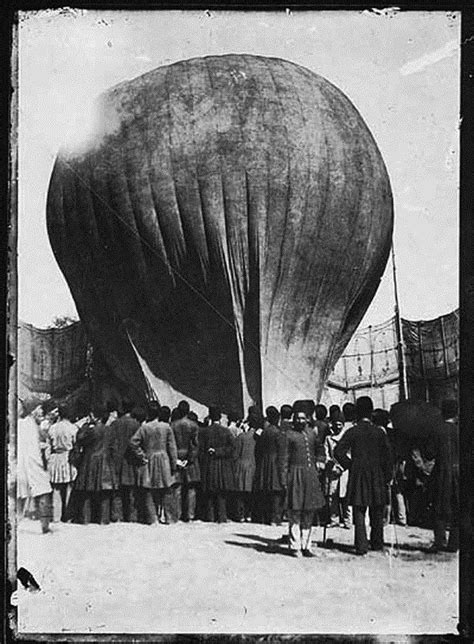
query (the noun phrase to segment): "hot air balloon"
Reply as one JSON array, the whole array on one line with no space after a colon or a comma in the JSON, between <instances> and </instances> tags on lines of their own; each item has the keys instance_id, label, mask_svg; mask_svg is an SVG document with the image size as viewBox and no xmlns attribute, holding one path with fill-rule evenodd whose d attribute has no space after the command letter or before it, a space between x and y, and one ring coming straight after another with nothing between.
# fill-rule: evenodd
<instances>
[{"instance_id":1,"label":"hot air balloon","mask_svg":"<svg viewBox=\"0 0 474 644\"><path fill-rule=\"evenodd\" d=\"M388 257L394 221L390 181L381 155L366 124L348 98L326 79L296 64L280 59L249 55L225 55L192 59L165 66L113 87L97 99L92 135L80 145L64 145L55 161L47 198L47 225L53 251L69 285L83 323L117 379L145 391L144 365L167 394L187 397L204 405L219 404L225 409L245 409L250 403L279 404L298 399L319 399L326 380L374 296Z\"/></svg>"}]
</instances>

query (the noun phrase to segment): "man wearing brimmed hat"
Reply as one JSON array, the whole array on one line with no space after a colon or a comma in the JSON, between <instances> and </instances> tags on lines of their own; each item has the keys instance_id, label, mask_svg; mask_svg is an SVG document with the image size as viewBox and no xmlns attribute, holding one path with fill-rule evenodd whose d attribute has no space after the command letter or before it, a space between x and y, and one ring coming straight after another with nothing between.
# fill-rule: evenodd
<instances>
[{"instance_id":1,"label":"man wearing brimmed hat","mask_svg":"<svg viewBox=\"0 0 474 644\"><path fill-rule=\"evenodd\" d=\"M434 466L429 481L429 486L432 498L434 514L434 542L430 550L435 553L444 550L451 552L457 552L459 548L459 444L458 405L457 400L453 399L442 400L441 410L444 422L432 436L426 448L426 457L434 460ZM449 529L449 538L447 541L447 533Z\"/></svg>"},{"instance_id":2,"label":"man wearing brimmed hat","mask_svg":"<svg viewBox=\"0 0 474 644\"><path fill-rule=\"evenodd\" d=\"M17 494L19 501L19 511L22 516L27 498L33 498L40 521L43 533L49 533L49 524L52 518L51 489L49 474L43 463L40 446L39 425L43 417L42 401L36 396L20 401L22 408L22 418L18 421L17 444Z\"/></svg>"},{"instance_id":3,"label":"man wearing brimmed hat","mask_svg":"<svg viewBox=\"0 0 474 644\"><path fill-rule=\"evenodd\" d=\"M349 476L347 492L347 501L353 508L355 532L354 537L356 554L365 556L369 547L366 530L365 519L368 507L371 528L370 537L370 546L372 550L383 550L384 543L383 536L383 511L388 499L388 484L391 478L391 455L387 436L384 430L373 423L371 419L373 411L373 403L370 397L362 396L356 400L356 410L357 424L345 432L334 451L334 457L344 468L349 469Z\"/></svg>"}]
</instances>

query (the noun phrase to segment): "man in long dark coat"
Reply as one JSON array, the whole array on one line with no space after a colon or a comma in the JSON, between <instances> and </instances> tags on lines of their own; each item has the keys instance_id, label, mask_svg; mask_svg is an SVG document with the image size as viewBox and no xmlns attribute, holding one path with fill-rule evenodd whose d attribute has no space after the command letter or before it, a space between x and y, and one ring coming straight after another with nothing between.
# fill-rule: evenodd
<instances>
[{"instance_id":1,"label":"man in long dark coat","mask_svg":"<svg viewBox=\"0 0 474 644\"><path fill-rule=\"evenodd\" d=\"M443 550L455 552L459 549L459 431L457 418L458 412L456 400L445 400L442 404L442 413L444 422L437 430L427 448L426 455L429 460L436 459L429 481L429 485L434 511L434 543L431 549L434 553ZM446 540L447 525L449 524L449 541Z\"/></svg>"},{"instance_id":2,"label":"man in long dark coat","mask_svg":"<svg viewBox=\"0 0 474 644\"><path fill-rule=\"evenodd\" d=\"M294 415L293 429L287 431L286 440L280 441L279 456L280 472L282 487L287 489L287 493L289 528L289 545L291 554L296 557L304 556L309 557L315 556L311 549L311 533L314 515L315 511L324 505L324 498L320 485L318 474L318 467L324 467L324 448L308 424L306 413L302 411Z\"/></svg>"},{"instance_id":3,"label":"man in long dark coat","mask_svg":"<svg viewBox=\"0 0 474 644\"><path fill-rule=\"evenodd\" d=\"M259 439L260 458L257 467L255 481L256 494L262 494L263 518L266 524L280 525L282 521L284 499L285 495L281 484L278 461L280 442L286 439L286 431L280 429L279 423L280 417L278 411L273 406L266 409L267 417L267 422Z\"/></svg>"},{"instance_id":4,"label":"man in long dark coat","mask_svg":"<svg viewBox=\"0 0 474 644\"><path fill-rule=\"evenodd\" d=\"M383 429L373 424L371 420L373 409L372 400L368 397L362 397L356 400L356 411L357 423L345 433L334 450L334 457L345 469L349 468L349 477L347 493L348 504L352 505L355 528L355 547L357 555L365 555L368 550L368 543L365 522L367 507L369 512L371 530L370 535L370 545L372 550L383 550L383 513L388 497L388 487L391 477L391 462L390 449L387 436ZM350 450L351 456L347 456Z\"/></svg>"},{"instance_id":5,"label":"man in long dark coat","mask_svg":"<svg viewBox=\"0 0 474 644\"><path fill-rule=\"evenodd\" d=\"M111 424L111 431L116 445L115 456L115 464L119 488L118 491L118 497L115 501L114 506L117 518L122 519L126 522L137 521L137 503L136 494L137 474L136 467L129 443L132 437L141 425L136 419L132 417L132 411L134 408L134 402L125 399L122 403L122 408L123 414Z\"/></svg>"},{"instance_id":6,"label":"man in long dark coat","mask_svg":"<svg viewBox=\"0 0 474 644\"><path fill-rule=\"evenodd\" d=\"M115 454L116 446L110 426L106 425L108 414L106 407L98 404L90 415L90 422L86 423L78 432L76 438L77 444L83 448L83 452L74 485L76 500L73 505L77 504L76 508L72 507L70 511L74 521L81 523L87 523L91 521L104 524L109 524L111 517L111 503L115 492L118 488L117 476L115 466Z\"/></svg>"},{"instance_id":7,"label":"man in long dark coat","mask_svg":"<svg viewBox=\"0 0 474 644\"><path fill-rule=\"evenodd\" d=\"M195 520L196 504L196 489L200 481L200 472L198 456L199 447L198 442L198 424L188 417L190 410L189 403L181 400L177 409L177 419L172 422L171 426L176 440L178 459L177 477L178 485L176 500L178 504L177 515L185 521L191 521Z\"/></svg>"},{"instance_id":8,"label":"man in long dark coat","mask_svg":"<svg viewBox=\"0 0 474 644\"><path fill-rule=\"evenodd\" d=\"M173 494L173 487L176 483L177 451L175 438L169 423L170 409L166 406L161 407L156 401L151 401L148 406L148 422L142 424L130 440L130 447L132 451L142 464L137 470L137 484L140 489L148 523L152 524L160 521L160 514L165 513L162 522L168 524L176 522L172 500Z\"/></svg>"},{"instance_id":9,"label":"man in long dark coat","mask_svg":"<svg viewBox=\"0 0 474 644\"><path fill-rule=\"evenodd\" d=\"M238 436L233 438L233 450L234 481L235 485L234 504L235 519L240 522L251 520L251 515L254 485L254 480L256 464L255 457L256 440L255 438L256 430L250 426L246 426Z\"/></svg>"},{"instance_id":10,"label":"man in long dark coat","mask_svg":"<svg viewBox=\"0 0 474 644\"><path fill-rule=\"evenodd\" d=\"M233 439L229 429L220 424L221 412L217 407L211 407L209 411L210 425L204 436L204 443L203 448L206 454L201 480L205 499L206 520L214 521L217 513L217 523L227 522L227 513L226 502L230 492L234 491L233 459Z\"/></svg>"}]
</instances>

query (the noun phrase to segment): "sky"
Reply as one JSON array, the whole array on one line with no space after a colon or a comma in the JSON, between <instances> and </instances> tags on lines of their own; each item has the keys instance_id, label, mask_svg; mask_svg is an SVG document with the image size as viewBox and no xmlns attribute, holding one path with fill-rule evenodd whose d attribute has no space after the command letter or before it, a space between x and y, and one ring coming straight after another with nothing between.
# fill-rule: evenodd
<instances>
[{"instance_id":1,"label":"sky","mask_svg":"<svg viewBox=\"0 0 474 644\"><path fill-rule=\"evenodd\" d=\"M327 78L347 95L360 112L376 140L386 164L391 181L395 210L394 240L401 316L410 319L432 319L458 307L458 240L460 15L456 12L312 11L299 12L119 11L61 10L21 12L19 28L18 201L18 318L42 328L48 326L56 316L77 316L73 299L53 255L46 231L46 200L49 178L57 151L72 132L84 129L90 103L107 88L166 64L198 56L229 53L249 53L283 58L304 66ZM392 267L389 261L377 293L360 326L382 323L394 314Z\"/></svg>"}]
</instances>

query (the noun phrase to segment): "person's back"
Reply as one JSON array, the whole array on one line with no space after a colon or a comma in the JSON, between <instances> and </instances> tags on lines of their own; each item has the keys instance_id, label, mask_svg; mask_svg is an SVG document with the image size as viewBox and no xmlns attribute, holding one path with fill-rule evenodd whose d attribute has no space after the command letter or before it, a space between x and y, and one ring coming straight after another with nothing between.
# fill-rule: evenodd
<instances>
[{"instance_id":1,"label":"person's back","mask_svg":"<svg viewBox=\"0 0 474 644\"><path fill-rule=\"evenodd\" d=\"M233 454L234 440L228 428L214 421L209 427L206 435L207 465L206 471L207 479L205 483L206 489L228 491L232 490L234 486L234 481L232 459Z\"/></svg>"},{"instance_id":2,"label":"person's back","mask_svg":"<svg viewBox=\"0 0 474 644\"><path fill-rule=\"evenodd\" d=\"M188 485L200 482L199 449L199 428L198 423L186 416L176 420L171 423L171 428L175 439L177 451L177 457L180 461L177 472L178 482ZM193 494L193 504L195 503Z\"/></svg>"},{"instance_id":3,"label":"person's back","mask_svg":"<svg viewBox=\"0 0 474 644\"><path fill-rule=\"evenodd\" d=\"M218 423L212 423L208 428L206 439L206 444L208 449L211 448L217 449L224 448L230 444L232 446L233 437L229 429ZM224 451L221 455L220 451L218 457L228 457L224 456Z\"/></svg>"},{"instance_id":4,"label":"person's back","mask_svg":"<svg viewBox=\"0 0 474 644\"><path fill-rule=\"evenodd\" d=\"M436 428L426 449L426 457L434 460L434 466L429 479L429 487L432 499L434 515L434 539L433 550L437 551L446 549L453 552L458 550L459 546L459 431L457 419L457 401L448 399L442 402L442 414L444 421ZM449 530L449 539L446 543L446 534Z\"/></svg>"},{"instance_id":5,"label":"person's back","mask_svg":"<svg viewBox=\"0 0 474 644\"><path fill-rule=\"evenodd\" d=\"M169 442L169 437L171 430L171 428L169 424L156 419L143 424L141 428L142 440L143 438L142 447L143 449L148 455L160 452L167 452L167 445Z\"/></svg>"},{"instance_id":6,"label":"person's back","mask_svg":"<svg viewBox=\"0 0 474 644\"><path fill-rule=\"evenodd\" d=\"M350 466L348 489L349 503L355 505L372 506L386 503L386 486L391 476L391 463L387 437L383 429L375 425L369 420L361 420L344 434L335 449L334 456L342 465L347 467L347 461L344 455L344 449L348 445L351 451Z\"/></svg>"},{"instance_id":7,"label":"person's back","mask_svg":"<svg viewBox=\"0 0 474 644\"><path fill-rule=\"evenodd\" d=\"M356 554L366 555L368 547L365 520L367 508L369 508L371 528L370 545L373 550L383 550L383 511L388 499L388 486L392 473L391 466L390 449L387 436L383 429L374 425L370 419L373 412L373 403L369 397L361 397L356 401L357 417L357 424L345 432L334 451L334 458L345 468L349 468L349 477L347 489L347 503L353 506L355 530L355 540Z\"/></svg>"},{"instance_id":8,"label":"person's back","mask_svg":"<svg viewBox=\"0 0 474 644\"><path fill-rule=\"evenodd\" d=\"M206 519L213 521L216 515L219 522L226 521L226 494L234 490L235 486L233 466L233 452L234 440L229 429L220 424L221 414L220 409L216 407L209 407L209 415L211 422L205 434L203 448L206 453L204 474L202 478L203 490L206 496L205 502L206 506Z\"/></svg>"},{"instance_id":9,"label":"person's back","mask_svg":"<svg viewBox=\"0 0 474 644\"><path fill-rule=\"evenodd\" d=\"M209 425L199 425L198 428L198 435L199 453L200 455L206 451L207 449L206 445L210 427Z\"/></svg>"},{"instance_id":10,"label":"person's back","mask_svg":"<svg viewBox=\"0 0 474 644\"><path fill-rule=\"evenodd\" d=\"M279 453L281 441L287 440L287 435L290 429L282 429L274 424L268 424L264 429L259 440L259 445L261 457L257 464L255 479L255 488L261 496L261 511L263 520L269 524L277 524L281 523L283 514L285 497L281 481L279 467Z\"/></svg>"},{"instance_id":11,"label":"person's back","mask_svg":"<svg viewBox=\"0 0 474 644\"><path fill-rule=\"evenodd\" d=\"M200 482L201 474L199 459L199 441L198 436L199 428L198 424L194 419L189 417L189 404L177 408L176 419L170 424L175 438L177 450L177 469L176 476L177 486L174 497L174 507L176 518L182 518L186 521L192 521L195 517L197 497L196 485Z\"/></svg>"},{"instance_id":12,"label":"person's back","mask_svg":"<svg viewBox=\"0 0 474 644\"><path fill-rule=\"evenodd\" d=\"M255 430L251 429L238 435L234 440L234 445L237 446L236 451L238 453L238 457L243 461L255 461Z\"/></svg>"},{"instance_id":13,"label":"person's back","mask_svg":"<svg viewBox=\"0 0 474 644\"><path fill-rule=\"evenodd\" d=\"M189 458L189 453L197 449L198 441L198 424L187 417L183 417L172 422L171 427L175 437L178 453L178 458L183 459Z\"/></svg>"},{"instance_id":14,"label":"person's back","mask_svg":"<svg viewBox=\"0 0 474 644\"><path fill-rule=\"evenodd\" d=\"M91 453L86 488L91 491L113 490L118 486L117 475L115 469L115 457L113 434L111 429L111 425L107 425L100 419L94 426L92 430L90 447Z\"/></svg>"},{"instance_id":15,"label":"person's back","mask_svg":"<svg viewBox=\"0 0 474 644\"><path fill-rule=\"evenodd\" d=\"M177 453L176 442L170 424L166 421L156 417L140 426L130 441L130 447L137 457L143 461L143 466L139 467L137 473L138 485L142 487L160 489L169 487L175 483L175 474L177 463Z\"/></svg>"},{"instance_id":16,"label":"person's back","mask_svg":"<svg viewBox=\"0 0 474 644\"><path fill-rule=\"evenodd\" d=\"M289 430L283 430L276 426L272 424L268 424L264 429L260 438L262 455L264 457L271 454L277 457L279 449L279 443L283 436L284 432Z\"/></svg>"},{"instance_id":17,"label":"person's back","mask_svg":"<svg viewBox=\"0 0 474 644\"><path fill-rule=\"evenodd\" d=\"M117 450L117 459L123 459L128 449L130 439L140 426L140 424L136 419L131 417L130 414L125 414L114 421L111 425L111 431L115 439Z\"/></svg>"},{"instance_id":18,"label":"person's back","mask_svg":"<svg viewBox=\"0 0 474 644\"><path fill-rule=\"evenodd\" d=\"M93 456L94 455L97 454L103 450L106 436L106 426L102 421L98 421L91 426L90 436L88 444L89 450Z\"/></svg>"},{"instance_id":19,"label":"person's back","mask_svg":"<svg viewBox=\"0 0 474 644\"><path fill-rule=\"evenodd\" d=\"M385 439L385 433L381 427L375 425L370 421L361 421L352 428L347 431L352 433L352 463L359 462L370 470L379 468L386 462L387 450L387 442Z\"/></svg>"},{"instance_id":20,"label":"person's back","mask_svg":"<svg viewBox=\"0 0 474 644\"><path fill-rule=\"evenodd\" d=\"M243 432L233 439L234 453L234 466L235 488L236 492L241 492L252 493L253 487L256 463L255 458L255 448L256 444L255 437L255 430L252 428L247 431Z\"/></svg>"},{"instance_id":21,"label":"person's back","mask_svg":"<svg viewBox=\"0 0 474 644\"><path fill-rule=\"evenodd\" d=\"M76 491L86 491L87 478L92 454L94 450L96 440L95 429L96 423L88 418L87 419L78 430L76 434L76 446L80 452L80 456L79 461L76 466L78 471L74 486Z\"/></svg>"},{"instance_id":22,"label":"person's back","mask_svg":"<svg viewBox=\"0 0 474 644\"><path fill-rule=\"evenodd\" d=\"M52 450L56 452L66 452L72 450L77 432L77 427L67 419L61 419L52 425L49 430L49 436L51 443Z\"/></svg>"}]
</instances>

